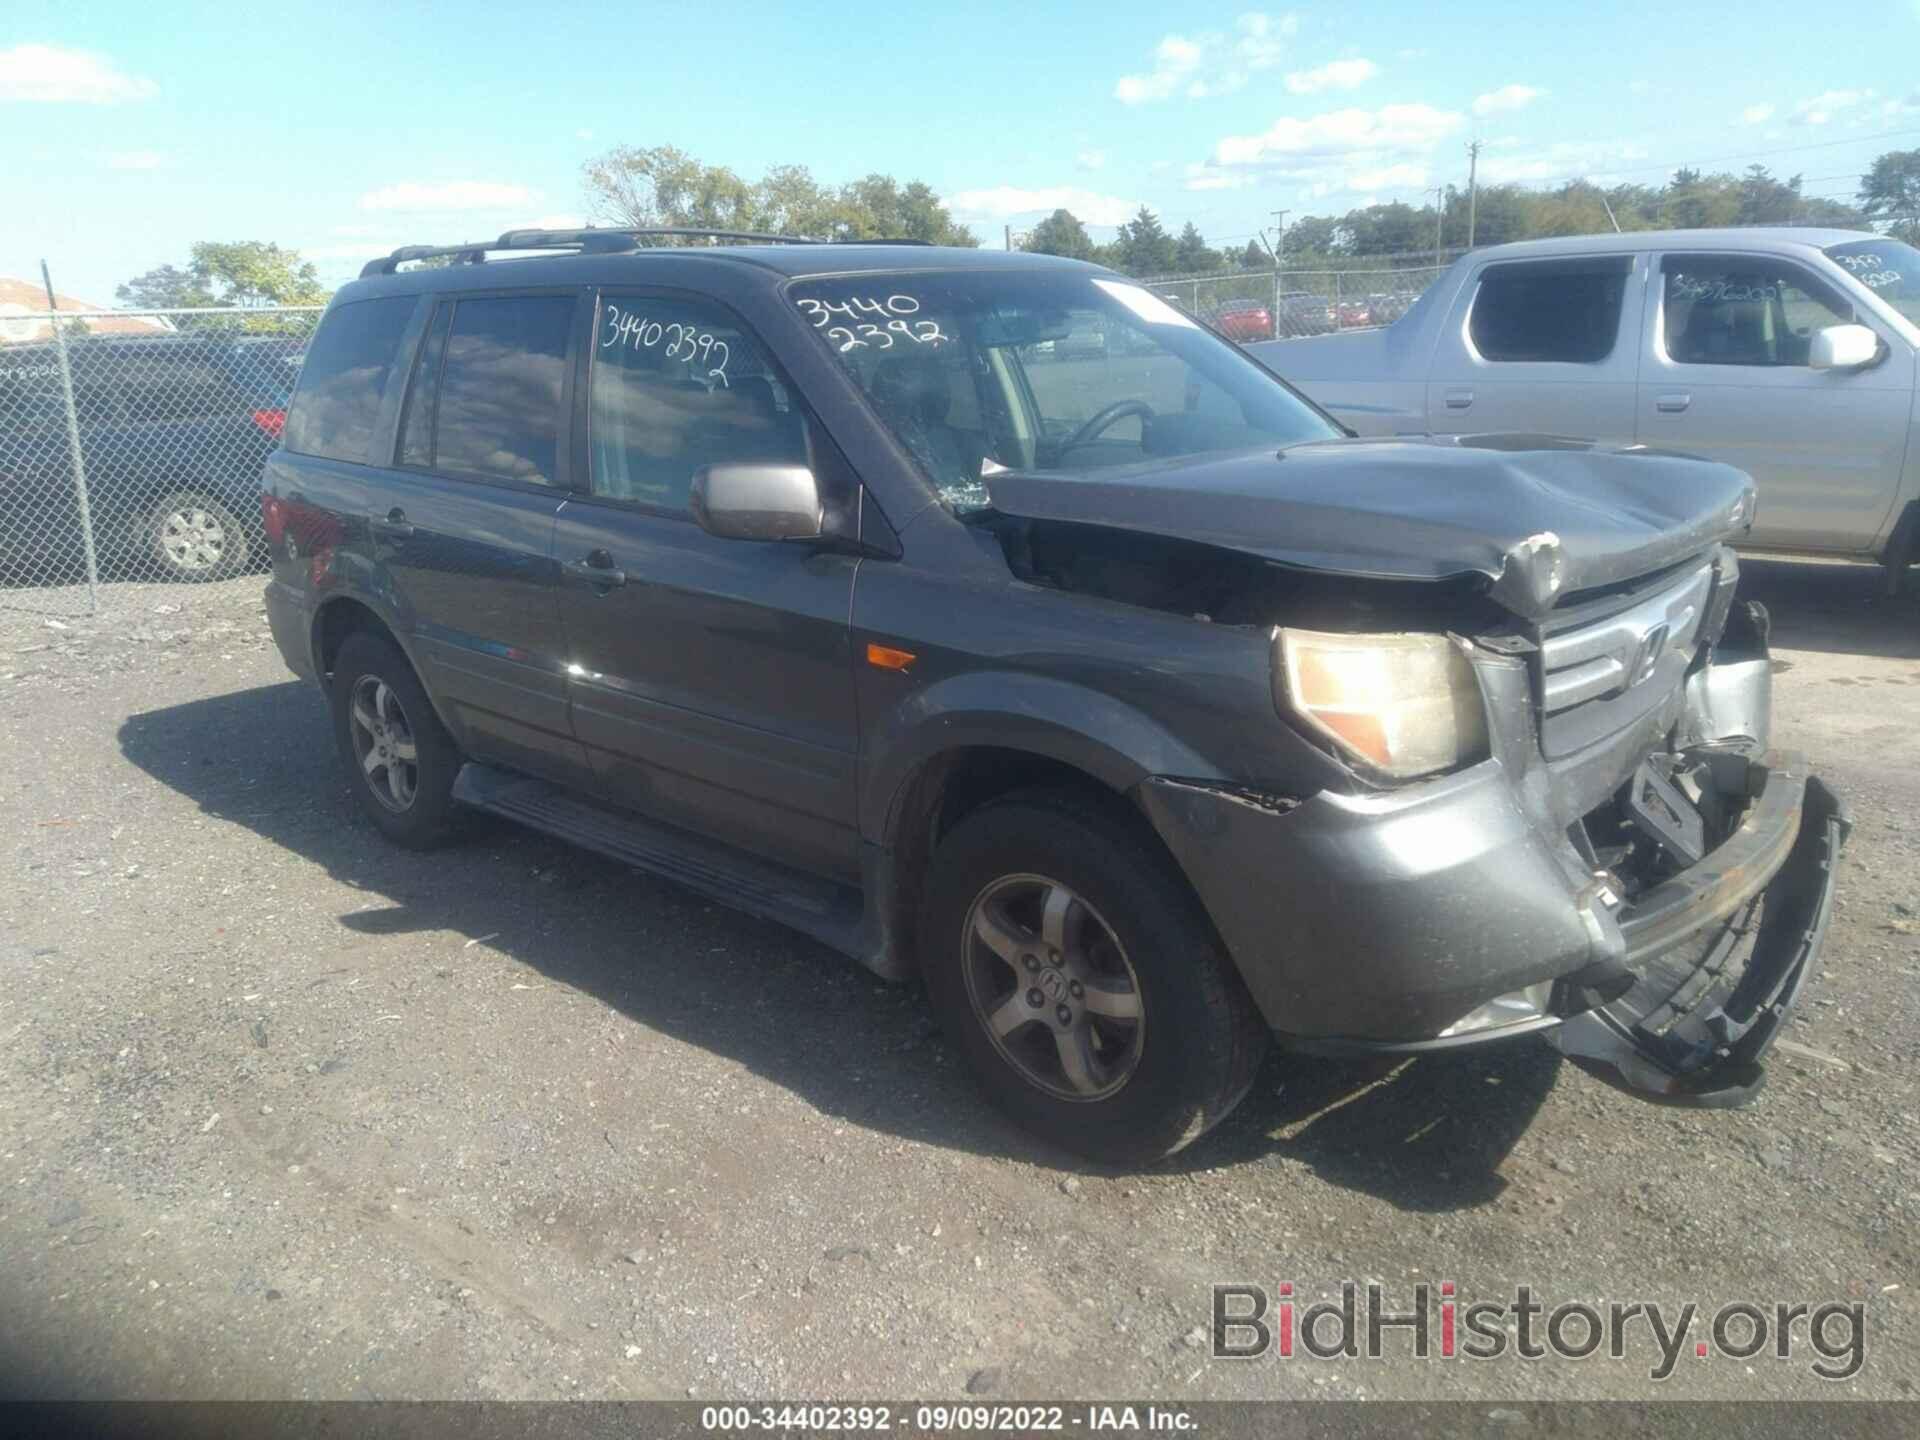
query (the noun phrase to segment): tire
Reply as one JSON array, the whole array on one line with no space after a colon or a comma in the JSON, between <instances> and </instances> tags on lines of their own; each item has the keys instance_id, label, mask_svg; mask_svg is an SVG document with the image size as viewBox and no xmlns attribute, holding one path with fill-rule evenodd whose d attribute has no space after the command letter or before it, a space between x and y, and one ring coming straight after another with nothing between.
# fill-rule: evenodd
<instances>
[{"instance_id":1,"label":"tire","mask_svg":"<svg viewBox=\"0 0 1920 1440\"><path fill-rule=\"evenodd\" d=\"M252 545L243 522L228 504L201 490L181 490L164 495L149 508L141 528L146 557L160 578L192 583L226 579L245 571Z\"/></svg>"},{"instance_id":2,"label":"tire","mask_svg":"<svg viewBox=\"0 0 1920 1440\"><path fill-rule=\"evenodd\" d=\"M369 819L390 841L410 849L431 849L443 843L453 835L459 814L451 793L462 759L407 659L391 641L366 632L349 634L336 656L331 691L336 740L356 797Z\"/></svg>"},{"instance_id":3,"label":"tire","mask_svg":"<svg viewBox=\"0 0 1920 1440\"><path fill-rule=\"evenodd\" d=\"M1052 1143L1106 1164L1133 1165L1158 1160L1194 1141L1227 1115L1247 1091L1271 1039L1195 897L1135 814L1073 791L1024 791L991 803L956 824L934 853L919 935L924 976L945 1032L958 1043L988 1097L1006 1116ZM1059 907L1054 929L1046 921L1050 900Z\"/></svg>"}]
</instances>

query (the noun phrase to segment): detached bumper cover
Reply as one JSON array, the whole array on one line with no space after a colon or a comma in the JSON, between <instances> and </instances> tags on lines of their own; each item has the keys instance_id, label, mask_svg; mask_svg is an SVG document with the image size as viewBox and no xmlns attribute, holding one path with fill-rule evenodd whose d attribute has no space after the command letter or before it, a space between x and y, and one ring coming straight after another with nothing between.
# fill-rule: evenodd
<instances>
[{"instance_id":1,"label":"detached bumper cover","mask_svg":"<svg viewBox=\"0 0 1920 1440\"><path fill-rule=\"evenodd\" d=\"M1748 1102L1765 1079L1761 1063L1811 974L1831 916L1837 862L1851 825L1841 800L1815 777L1798 778L1781 766L1741 830L1694 868L1648 893L1621 924L1637 983L1617 1001L1568 1019L1545 1034L1549 1044L1597 1076L1652 1099L1680 1105L1723 1108Z\"/></svg>"}]
</instances>

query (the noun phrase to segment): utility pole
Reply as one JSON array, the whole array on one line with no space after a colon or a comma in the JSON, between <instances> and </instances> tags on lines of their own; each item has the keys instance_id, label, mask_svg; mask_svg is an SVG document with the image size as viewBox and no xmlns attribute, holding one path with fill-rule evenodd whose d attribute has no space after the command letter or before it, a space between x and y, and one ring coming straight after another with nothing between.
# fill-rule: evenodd
<instances>
[{"instance_id":1,"label":"utility pole","mask_svg":"<svg viewBox=\"0 0 1920 1440\"><path fill-rule=\"evenodd\" d=\"M1010 252L1013 248L1010 222L1004 226L1005 249Z\"/></svg>"},{"instance_id":2,"label":"utility pole","mask_svg":"<svg viewBox=\"0 0 1920 1440\"><path fill-rule=\"evenodd\" d=\"M1434 187L1432 192L1436 197L1436 206L1435 265L1437 269L1443 266L1442 256L1443 252L1442 228L1444 217L1445 195L1446 191L1444 186Z\"/></svg>"},{"instance_id":3,"label":"utility pole","mask_svg":"<svg viewBox=\"0 0 1920 1440\"><path fill-rule=\"evenodd\" d=\"M1275 238L1277 243L1271 250L1275 262L1273 312L1274 334L1278 337L1281 318L1281 305L1283 281L1282 274L1285 250L1284 223L1290 210L1281 209L1271 212L1276 220Z\"/></svg>"},{"instance_id":4,"label":"utility pole","mask_svg":"<svg viewBox=\"0 0 1920 1440\"><path fill-rule=\"evenodd\" d=\"M1469 182L1469 207L1467 249L1471 250L1475 243L1477 192L1477 156L1482 143L1476 138L1467 147L1470 161Z\"/></svg>"}]
</instances>

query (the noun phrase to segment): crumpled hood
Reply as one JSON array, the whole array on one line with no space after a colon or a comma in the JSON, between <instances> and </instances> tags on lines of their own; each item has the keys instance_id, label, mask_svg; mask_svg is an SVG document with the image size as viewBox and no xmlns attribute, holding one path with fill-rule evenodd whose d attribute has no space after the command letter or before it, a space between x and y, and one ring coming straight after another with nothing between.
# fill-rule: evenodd
<instances>
[{"instance_id":1,"label":"crumpled hood","mask_svg":"<svg viewBox=\"0 0 1920 1440\"><path fill-rule=\"evenodd\" d=\"M993 511L1022 518L1100 525L1175 537L1257 555L1288 566L1377 578L1430 581L1477 573L1492 582L1492 597L1522 617L1541 618L1561 595L1631 579L1662 568L1746 531L1754 514L1754 484L1744 472L1717 462L1636 447L1609 450L1588 442L1534 434L1377 440L1344 439L1143 466L1088 476L1002 472L985 477Z\"/></svg>"}]
</instances>

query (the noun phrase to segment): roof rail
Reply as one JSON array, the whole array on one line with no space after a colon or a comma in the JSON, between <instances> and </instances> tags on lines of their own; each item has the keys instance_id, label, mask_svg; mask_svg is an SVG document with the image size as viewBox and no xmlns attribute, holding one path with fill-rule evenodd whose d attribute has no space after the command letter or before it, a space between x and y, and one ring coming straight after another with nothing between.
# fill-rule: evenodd
<instances>
[{"instance_id":1,"label":"roof rail","mask_svg":"<svg viewBox=\"0 0 1920 1440\"><path fill-rule=\"evenodd\" d=\"M642 240L657 238L787 244L814 244L821 243L808 237L753 231L694 227L589 227L580 229L526 229L503 232L497 239L449 246L416 245L399 247L389 254L367 262L361 272L362 278L395 273L400 264L434 258L451 257L458 263L482 263L488 252L510 250L571 250L583 253L619 253L640 249ZM906 241L870 243L919 243Z\"/></svg>"}]
</instances>

